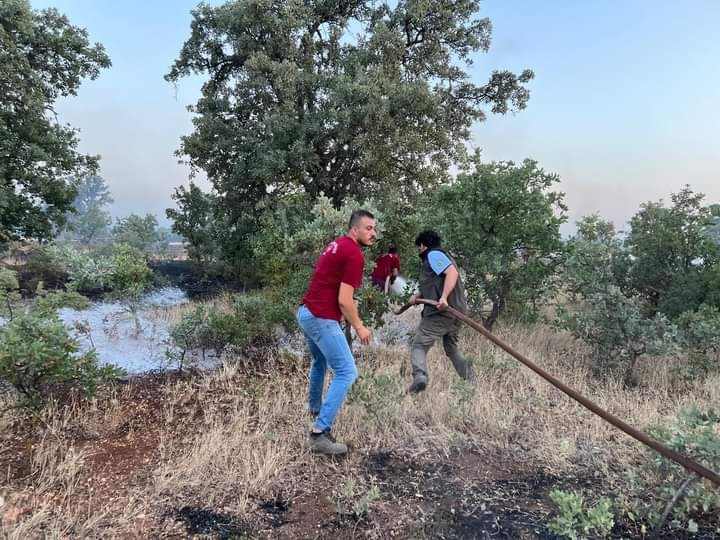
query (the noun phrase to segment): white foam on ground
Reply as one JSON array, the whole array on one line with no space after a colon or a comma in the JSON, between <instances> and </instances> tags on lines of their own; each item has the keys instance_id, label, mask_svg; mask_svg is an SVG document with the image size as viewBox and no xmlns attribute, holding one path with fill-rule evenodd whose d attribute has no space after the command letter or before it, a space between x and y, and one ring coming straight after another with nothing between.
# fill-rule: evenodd
<instances>
[{"instance_id":1,"label":"white foam on ground","mask_svg":"<svg viewBox=\"0 0 720 540\"><path fill-rule=\"evenodd\" d=\"M59 318L70 328L71 332L80 343L82 352L95 348L98 354L101 364L112 364L123 368L129 373L138 373L168 367L168 362L165 353L169 345L168 322L156 316L157 308L170 307L189 302L183 290L173 287L155 290L143 298L138 315L138 319L141 332L137 332L136 324L132 314L121 303L98 302L83 311L64 308L58 311ZM77 324L89 329L89 336L76 328Z\"/></svg>"}]
</instances>

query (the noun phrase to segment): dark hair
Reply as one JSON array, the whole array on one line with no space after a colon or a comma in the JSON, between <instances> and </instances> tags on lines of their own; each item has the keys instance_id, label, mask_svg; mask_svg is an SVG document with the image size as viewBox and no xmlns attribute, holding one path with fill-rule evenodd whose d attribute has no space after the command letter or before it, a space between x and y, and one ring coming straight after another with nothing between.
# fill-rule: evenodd
<instances>
[{"instance_id":1,"label":"dark hair","mask_svg":"<svg viewBox=\"0 0 720 540\"><path fill-rule=\"evenodd\" d=\"M397 253L398 250L397 249L395 246L390 246L387 251L389 254L393 254Z\"/></svg>"},{"instance_id":2,"label":"dark hair","mask_svg":"<svg viewBox=\"0 0 720 540\"><path fill-rule=\"evenodd\" d=\"M375 219L373 214L368 211L363 209L359 209L352 212L351 216L349 221L348 228L349 229L358 224L362 218Z\"/></svg>"},{"instance_id":3,"label":"dark hair","mask_svg":"<svg viewBox=\"0 0 720 540\"><path fill-rule=\"evenodd\" d=\"M419 233L415 240L415 245L418 246L422 244L429 249L435 248L439 248L441 245L441 237L435 230L428 229Z\"/></svg>"}]
</instances>

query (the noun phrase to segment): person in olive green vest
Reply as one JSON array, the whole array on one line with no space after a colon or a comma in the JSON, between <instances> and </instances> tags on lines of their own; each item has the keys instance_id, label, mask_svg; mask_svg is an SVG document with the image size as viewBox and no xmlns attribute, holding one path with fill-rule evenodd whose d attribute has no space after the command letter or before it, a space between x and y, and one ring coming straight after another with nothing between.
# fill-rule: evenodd
<instances>
[{"instance_id":1,"label":"person in olive green vest","mask_svg":"<svg viewBox=\"0 0 720 540\"><path fill-rule=\"evenodd\" d=\"M419 250L421 265L419 280L419 294L412 297L409 301L414 304L418 298L430 299L438 302L438 307L424 305L421 320L411 347L411 361L413 380L408 392L418 393L424 390L428 383L428 374L426 358L428 351L438 339L442 338L445 352L459 375L464 379L471 379L471 367L458 350L458 343L461 323L445 311L448 305L466 314L467 306L463 282L453 259L441 247L441 239L438 233L432 230L424 230L417 236L415 243Z\"/></svg>"}]
</instances>

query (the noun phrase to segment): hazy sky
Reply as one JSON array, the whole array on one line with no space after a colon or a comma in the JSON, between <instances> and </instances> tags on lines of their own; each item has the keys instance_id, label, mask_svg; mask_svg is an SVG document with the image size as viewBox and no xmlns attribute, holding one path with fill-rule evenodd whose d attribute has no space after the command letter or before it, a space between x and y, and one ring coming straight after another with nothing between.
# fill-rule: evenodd
<instances>
[{"instance_id":1,"label":"hazy sky","mask_svg":"<svg viewBox=\"0 0 720 540\"><path fill-rule=\"evenodd\" d=\"M666 198L686 184L707 195L707 202L720 202L720 150L716 131L720 126L720 0L665 1L661 0L484 0L480 15L490 17L494 27L491 52L478 55L470 71L476 83L483 83L492 69L535 70L528 109L515 114L492 116L474 128L474 143L488 160L521 160L530 156L548 171L559 173L572 220L597 211L621 228L642 202ZM164 222L164 209L170 206L173 188L188 181L188 171L173 154L181 135L191 132L190 114L185 109L198 98L201 81L185 79L176 88L163 79L189 33L190 11L198 2L186 0L125 0L31 0L34 8L54 6L106 47L114 65L95 81L85 81L76 98L62 102L58 108L61 119L81 129L81 151L102 155L101 174L107 181L115 199L112 214L154 213Z\"/></svg>"}]
</instances>

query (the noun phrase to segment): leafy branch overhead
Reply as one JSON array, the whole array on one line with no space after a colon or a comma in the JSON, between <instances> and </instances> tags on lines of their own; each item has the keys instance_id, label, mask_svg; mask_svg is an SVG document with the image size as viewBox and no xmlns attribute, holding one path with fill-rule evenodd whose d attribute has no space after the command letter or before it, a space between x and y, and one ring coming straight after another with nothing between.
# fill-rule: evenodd
<instances>
[{"instance_id":1,"label":"leafy branch overhead","mask_svg":"<svg viewBox=\"0 0 720 540\"><path fill-rule=\"evenodd\" d=\"M175 82L194 73L207 75L200 100L190 110L195 113L193 133L184 137L178 153L196 169L203 169L231 215L239 203L301 188L313 197L323 193L337 204L347 196L376 195L391 187L408 193L446 178L449 164L462 156L473 122L485 119L484 107L497 114L525 108L530 94L525 84L534 77L529 69L518 75L505 71L492 73L486 85L473 84L465 70L475 54L490 47L491 25L487 18L478 18L478 0L437 1L404 1L391 5L358 0L308 1L237 0L215 7L203 4L194 11L190 35L165 79Z\"/></svg>"},{"instance_id":2,"label":"leafy branch overhead","mask_svg":"<svg viewBox=\"0 0 720 540\"><path fill-rule=\"evenodd\" d=\"M95 79L102 68L110 67L110 60L101 44L90 44L86 30L71 25L67 18L54 9L32 11L28 0L5 0L0 5L0 246L10 240L21 238L48 239L56 227L64 222L65 214L71 207L77 192L69 175L82 176L97 170L98 157L77 153L77 130L60 123L54 111L55 100L62 97L75 96L83 78Z\"/></svg>"}]
</instances>

